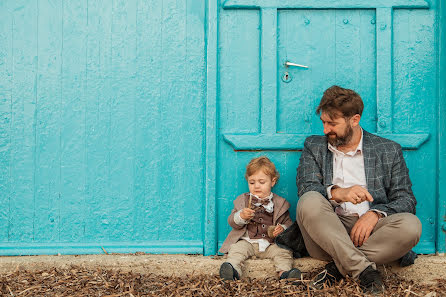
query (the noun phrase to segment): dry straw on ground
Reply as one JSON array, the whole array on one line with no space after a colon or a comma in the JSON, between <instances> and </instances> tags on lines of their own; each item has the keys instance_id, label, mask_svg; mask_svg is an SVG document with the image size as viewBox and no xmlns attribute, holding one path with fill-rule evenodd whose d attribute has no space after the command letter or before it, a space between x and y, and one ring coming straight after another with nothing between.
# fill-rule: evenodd
<instances>
[{"instance_id":1,"label":"dry straw on ground","mask_svg":"<svg viewBox=\"0 0 446 297\"><path fill-rule=\"evenodd\" d=\"M342 281L335 286L321 290L314 291L307 286L308 281L279 281L275 278L259 279L244 279L240 281L222 281L217 276L193 275L178 277L159 276L151 274L143 274L113 270L98 269L94 270L73 265L70 269L51 269L35 271L18 270L12 273L0 275L0 296L109 296L210 296L214 297L225 296L364 296L359 286L353 281L349 279ZM446 296L446 280L438 280L436 284L422 285L400 279L395 275L386 274L384 278L386 289L385 296L402 296L406 297L423 296L429 297ZM306 274L305 278L311 278L316 272Z\"/></svg>"}]
</instances>

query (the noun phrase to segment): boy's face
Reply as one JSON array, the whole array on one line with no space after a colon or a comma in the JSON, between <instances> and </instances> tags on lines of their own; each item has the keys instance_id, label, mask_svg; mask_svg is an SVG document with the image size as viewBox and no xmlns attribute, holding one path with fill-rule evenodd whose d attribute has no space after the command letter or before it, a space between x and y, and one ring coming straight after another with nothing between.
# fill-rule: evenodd
<instances>
[{"instance_id":1,"label":"boy's face","mask_svg":"<svg viewBox=\"0 0 446 297\"><path fill-rule=\"evenodd\" d=\"M272 181L270 176L266 175L263 171L264 170L258 170L258 171L248 177L248 184L250 192L251 193L259 197L260 198L264 198L270 195L271 191L271 188L275 185L276 181L275 177Z\"/></svg>"}]
</instances>

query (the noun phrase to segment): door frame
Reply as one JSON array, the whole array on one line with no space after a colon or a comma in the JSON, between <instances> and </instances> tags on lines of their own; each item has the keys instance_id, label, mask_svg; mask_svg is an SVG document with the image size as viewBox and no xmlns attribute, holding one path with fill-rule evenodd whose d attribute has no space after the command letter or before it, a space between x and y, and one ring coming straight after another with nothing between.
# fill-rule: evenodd
<instances>
[{"instance_id":1,"label":"door frame","mask_svg":"<svg viewBox=\"0 0 446 297\"><path fill-rule=\"evenodd\" d=\"M439 61L438 78L438 141L437 173L438 179L438 188L437 227L436 248L438 253L446 253L446 170L446 5L445 1L438 1L438 18L439 22L438 35L438 57Z\"/></svg>"}]
</instances>

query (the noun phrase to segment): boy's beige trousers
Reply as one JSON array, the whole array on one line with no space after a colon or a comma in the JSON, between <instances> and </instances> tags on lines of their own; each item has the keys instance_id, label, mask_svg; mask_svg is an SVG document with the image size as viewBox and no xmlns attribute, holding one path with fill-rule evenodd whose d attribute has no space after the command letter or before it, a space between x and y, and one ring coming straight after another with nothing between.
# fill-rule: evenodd
<instances>
[{"instance_id":1,"label":"boy's beige trousers","mask_svg":"<svg viewBox=\"0 0 446 297\"><path fill-rule=\"evenodd\" d=\"M239 241L231 245L226 262L229 262L237 271L241 278L242 274L242 270L241 267L246 259L255 255L257 257L261 259L272 259L274 263L277 272L284 271L288 271L292 269L293 259L292 252L285 249L279 247L275 244L270 244L264 252L259 252L259 247L257 243L252 244L245 240L239 240Z\"/></svg>"}]
</instances>

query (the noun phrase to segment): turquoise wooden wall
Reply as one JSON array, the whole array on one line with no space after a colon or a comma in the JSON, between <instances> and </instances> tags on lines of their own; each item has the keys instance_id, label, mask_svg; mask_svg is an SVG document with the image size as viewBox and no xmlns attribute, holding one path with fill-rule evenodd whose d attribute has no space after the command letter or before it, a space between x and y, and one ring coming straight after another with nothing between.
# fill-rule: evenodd
<instances>
[{"instance_id":1,"label":"turquoise wooden wall","mask_svg":"<svg viewBox=\"0 0 446 297\"><path fill-rule=\"evenodd\" d=\"M357 90L366 103L362 124L368 131L389 137L402 144L418 202L418 214L423 224L422 240L415 250L425 253L445 252L444 219L446 212L444 173L446 161L445 154L446 109L445 6L438 0L313 1L287 0L88 0L78 1L46 0L22 1L0 0L0 255L74 253L131 252L214 254L229 231L226 220L236 196L248 189L243 177L245 165L254 156L268 155L276 164L282 176L274 191L291 201L293 218L297 200L295 177L303 141L308 134L321 134L322 126L314 111L325 88L336 83ZM284 66L286 61L307 65L308 69Z\"/></svg>"},{"instance_id":2,"label":"turquoise wooden wall","mask_svg":"<svg viewBox=\"0 0 446 297\"><path fill-rule=\"evenodd\" d=\"M0 1L0 92L1 108L0 159L0 254L78 253L102 253L102 247L109 252L156 251L202 253L204 180L205 52L205 3L201 1L126 1L60 1L12 1Z\"/></svg>"}]
</instances>

